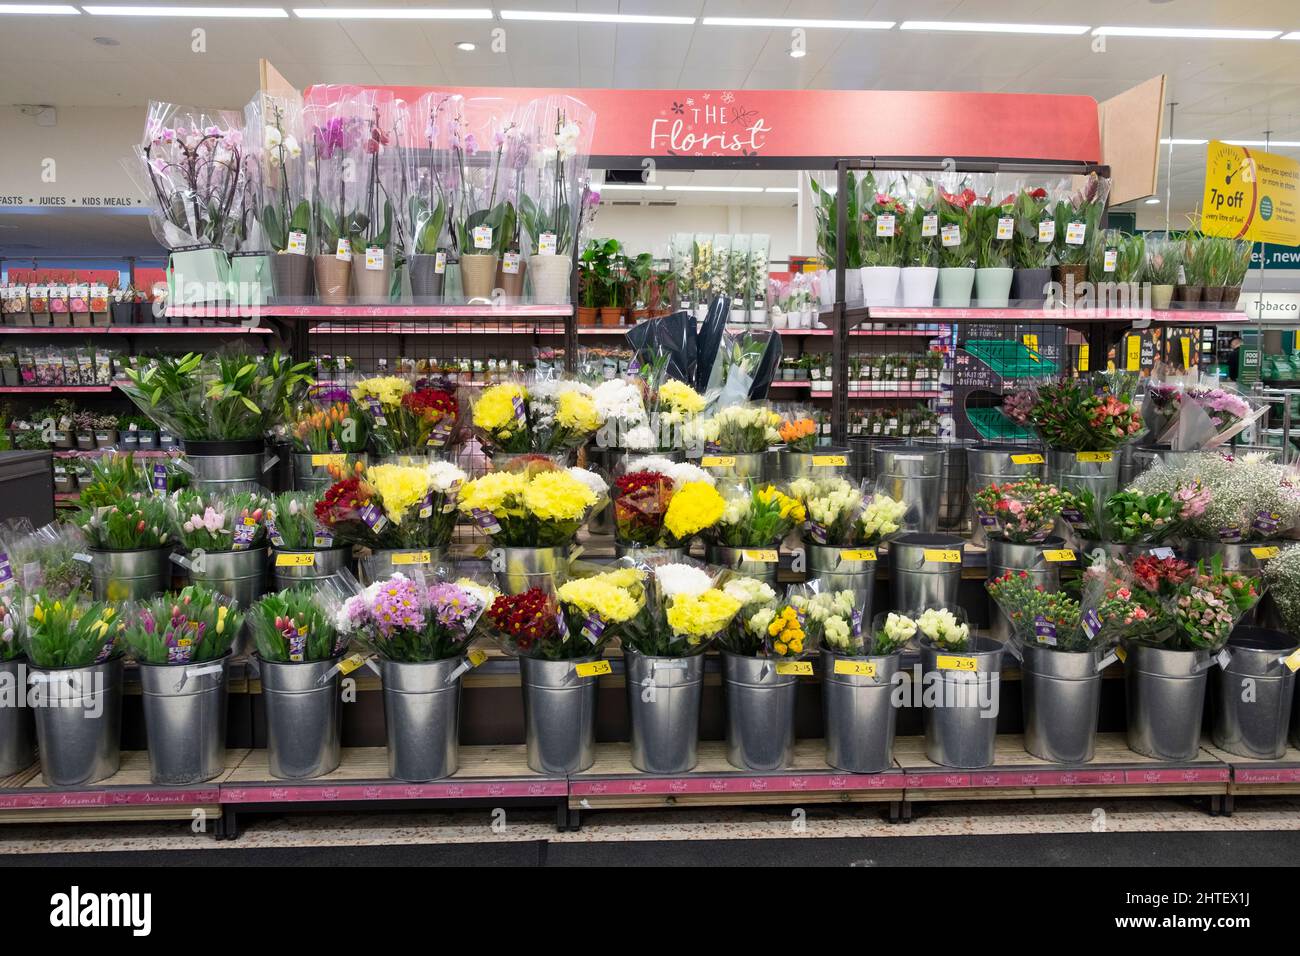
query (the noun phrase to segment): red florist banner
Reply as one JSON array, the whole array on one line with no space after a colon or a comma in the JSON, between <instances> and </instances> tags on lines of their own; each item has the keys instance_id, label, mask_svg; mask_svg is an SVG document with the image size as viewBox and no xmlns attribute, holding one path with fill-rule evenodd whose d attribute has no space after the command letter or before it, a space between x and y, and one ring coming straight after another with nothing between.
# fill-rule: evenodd
<instances>
[{"instance_id":1,"label":"red florist banner","mask_svg":"<svg viewBox=\"0 0 1300 956\"><path fill-rule=\"evenodd\" d=\"M598 157L716 157L821 158L882 156L895 157L972 157L1087 162L1101 162L1097 103L1092 97L1068 95L906 91L744 90L654 90L416 87L380 87L411 103L430 90L463 96L504 98L520 104L552 93L566 94L583 101L598 113L591 155ZM308 89L307 98L324 88Z\"/></svg>"}]
</instances>

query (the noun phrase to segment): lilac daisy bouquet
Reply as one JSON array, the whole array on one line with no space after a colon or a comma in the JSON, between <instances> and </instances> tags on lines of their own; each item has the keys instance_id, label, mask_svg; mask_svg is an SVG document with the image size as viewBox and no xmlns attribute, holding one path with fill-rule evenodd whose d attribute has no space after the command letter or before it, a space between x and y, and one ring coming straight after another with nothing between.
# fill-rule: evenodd
<instances>
[{"instance_id":1,"label":"lilac daisy bouquet","mask_svg":"<svg viewBox=\"0 0 1300 956\"><path fill-rule=\"evenodd\" d=\"M399 662L422 662L442 660L463 653L474 634L479 618L496 596L491 589L470 580L428 582L418 574L408 576L399 572L386 579L377 581L344 600L336 615L336 625L341 633L352 634L361 643L387 660Z\"/></svg>"}]
</instances>

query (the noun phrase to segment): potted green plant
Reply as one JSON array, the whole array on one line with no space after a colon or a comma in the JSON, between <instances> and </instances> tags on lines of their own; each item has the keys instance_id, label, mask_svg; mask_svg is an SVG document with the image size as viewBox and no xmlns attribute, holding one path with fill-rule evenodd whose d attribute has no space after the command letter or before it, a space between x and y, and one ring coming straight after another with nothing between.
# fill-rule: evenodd
<instances>
[{"instance_id":1,"label":"potted green plant","mask_svg":"<svg viewBox=\"0 0 1300 956\"><path fill-rule=\"evenodd\" d=\"M653 254L644 252L626 260L632 295L632 307L630 319L634 322L645 319L650 313L649 302L652 284L655 274Z\"/></svg>"},{"instance_id":2,"label":"potted green plant","mask_svg":"<svg viewBox=\"0 0 1300 956\"><path fill-rule=\"evenodd\" d=\"M874 173L869 170L861 184L862 194L858 204L862 210L861 235L863 265L861 275L864 305L887 307L897 304L903 236L903 221L907 214L906 206L889 192L878 188Z\"/></svg>"},{"instance_id":3,"label":"potted green plant","mask_svg":"<svg viewBox=\"0 0 1300 956\"><path fill-rule=\"evenodd\" d=\"M1051 279L1050 263L1055 235L1055 220L1045 188L1023 188L1017 193L1014 206L1015 234L1012 247L1013 275L1011 297L1020 307L1029 308L1039 307L1048 299L1047 287Z\"/></svg>"},{"instance_id":4,"label":"potted green plant","mask_svg":"<svg viewBox=\"0 0 1300 956\"><path fill-rule=\"evenodd\" d=\"M1208 248L1204 236L1194 231L1188 231L1181 236L1183 274L1179 283L1175 286L1173 300L1185 308L1191 308L1200 303L1203 297L1207 265L1206 257Z\"/></svg>"},{"instance_id":5,"label":"potted green plant","mask_svg":"<svg viewBox=\"0 0 1300 956\"><path fill-rule=\"evenodd\" d=\"M1015 195L1008 195L995 205L987 202L975 205L973 211L976 246L975 295L977 305L987 308L1006 308L1009 304L1009 295L1014 272L1011 266L1013 240L1015 233Z\"/></svg>"},{"instance_id":6,"label":"potted green plant","mask_svg":"<svg viewBox=\"0 0 1300 956\"><path fill-rule=\"evenodd\" d=\"M1232 253L1228 260L1225 276L1225 284L1221 307L1226 311L1236 311L1243 282L1251 264L1253 243L1242 240L1230 240L1232 247Z\"/></svg>"},{"instance_id":7,"label":"potted green plant","mask_svg":"<svg viewBox=\"0 0 1300 956\"><path fill-rule=\"evenodd\" d=\"M1169 309L1182 264L1182 244L1166 235L1148 239L1146 246L1145 276L1151 288L1150 296L1151 308L1159 310Z\"/></svg>"},{"instance_id":8,"label":"potted green plant","mask_svg":"<svg viewBox=\"0 0 1300 956\"><path fill-rule=\"evenodd\" d=\"M809 187L817 204L815 210L817 229L817 250L827 272L821 284L821 306L828 308L834 304L837 261L837 211L835 190L820 185L810 172ZM846 171L846 246L844 250L845 282L845 302L861 302L862 294L860 269L863 265L860 226L859 205L861 192L856 174L852 171Z\"/></svg>"}]
</instances>

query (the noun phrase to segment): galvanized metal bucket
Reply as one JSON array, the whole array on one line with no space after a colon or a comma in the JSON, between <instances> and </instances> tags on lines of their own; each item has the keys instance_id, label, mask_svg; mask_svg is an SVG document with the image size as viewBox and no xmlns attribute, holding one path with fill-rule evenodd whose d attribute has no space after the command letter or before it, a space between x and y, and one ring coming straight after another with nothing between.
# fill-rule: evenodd
<instances>
[{"instance_id":1,"label":"galvanized metal bucket","mask_svg":"<svg viewBox=\"0 0 1300 956\"><path fill-rule=\"evenodd\" d=\"M1236 755L1260 759L1279 759L1285 754L1293 704L1296 676L1281 660L1300 647L1300 640L1286 633L1250 626L1239 626L1234 629L1227 646L1231 659L1218 673L1212 698L1213 739L1216 746Z\"/></svg>"},{"instance_id":2,"label":"galvanized metal bucket","mask_svg":"<svg viewBox=\"0 0 1300 956\"><path fill-rule=\"evenodd\" d=\"M446 562L446 548L431 548L418 550L408 549L383 549L372 552L370 557L360 562L360 575L361 583L368 585L375 581L389 578L396 572L406 573L414 569L435 567Z\"/></svg>"},{"instance_id":3,"label":"galvanized metal bucket","mask_svg":"<svg viewBox=\"0 0 1300 956\"><path fill-rule=\"evenodd\" d=\"M905 525L918 531L932 533L937 530L940 516L939 506L945 453L942 448L928 448L917 445L884 445L873 448L874 468L878 490L904 503L907 509L904 519Z\"/></svg>"},{"instance_id":4,"label":"galvanized metal bucket","mask_svg":"<svg viewBox=\"0 0 1300 956\"><path fill-rule=\"evenodd\" d=\"M33 710L26 705L26 683L24 676L29 665L24 657L0 662L0 686L9 686L14 699L13 705L0 707L0 778L9 776L30 767L36 760L36 743Z\"/></svg>"},{"instance_id":5,"label":"galvanized metal bucket","mask_svg":"<svg viewBox=\"0 0 1300 956\"><path fill-rule=\"evenodd\" d=\"M883 656L841 656L823 647L821 656L823 715L827 764L837 769L855 773L877 773L891 768L897 711L891 699L900 658L899 653Z\"/></svg>"},{"instance_id":6,"label":"galvanized metal bucket","mask_svg":"<svg viewBox=\"0 0 1300 956\"><path fill-rule=\"evenodd\" d=\"M877 566L879 562L874 548L844 548L826 545L804 544L807 560L807 576L810 581L818 581L824 589L853 591L855 599L855 606L862 612L862 620L868 622L872 621Z\"/></svg>"},{"instance_id":7,"label":"galvanized metal bucket","mask_svg":"<svg viewBox=\"0 0 1300 956\"><path fill-rule=\"evenodd\" d=\"M1086 538L1078 538L1078 557L1081 562L1090 562L1095 552L1100 550L1109 557L1131 562L1135 558L1166 547L1178 553L1182 550L1171 545L1109 542Z\"/></svg>"},{"instance_id":8,"label":"galvanized metal bucket","mask_svg":"<svg viewBox=\"0 0 1300 956\"><path fill-rule=\"evenodd\" d=\"M699 465L707 472L722 480L750 478L762 480L766 473L767 454L763 452L742 454L706 453L699 460Z\"/></svg>"},{"instance_id":9,"label":"galvanized metal bucket","mask_svg":"<svg viewBox=\"0 0 1300 956\"><path fill-rule=\"evenodd\" d=\"M264 546L241 551L219 552L208 552L202 555L202 560L191 560L190 575L191 580L235 601L241 609L247 609L266 591L268 552Z\"/></svg>"},{"instance_id":10,"label":"galvanized metal bucket","mask_svg":"<svg viewBox=\"0 0 1300 956\"><path fill-rule=\"evenodd\" d=\"M655 657L644 655L629 647L624 647L625 676L628 699L632 765L642 772L662 774L686 773L696 766L704 665L704 654L682 657Z\"/></svg>"},{"instance_id":11,"label":"galvanized metal bucket","mask_svg":"<svg viewBox=\"0 0 1300 956\"><path fill-rule=\"evenodd\" d=\"M739 769L774 771L790 765L793 759L795 736L795 708L798 677L792 674L777 674L775 661L768 658L743 656L724 651L722 655L726 726L727 761Z\"/></svg>"},{"instance_id":12,"label":"galvanized metal bucket","mask_svg":"<svg viewBox=\"0 0 1300 956\"><path fill-rule=\"evenodd\" d=\"M364 453L293 453L293 477L295 490L318 493L322 493L337 481L330 473L330 465L334 462L340 464L356 462L366 463L368 456Z\"/></svg>"},{"instance_id":13,"label":"galvanized metal bucket","mask_svg":"<svg viewBox=\"0 0 1300 956\"><path fill-rule=\"evenodd\" d=\"M1042 542L1029 544L1014 544L994 537L987 540L987 577L989 581L1009 571L1023 571L1029 575L1031 585L1040 585L1048 592L1058 591L1060 587L1060 569L1062 562L1048 561L1045 552L1063 550L1066 544L1060 537L1049 537ZM1004 642L1011 638L1011 625L1005 611L989 596L990 633L993 638Z\"/></svg>"},{"instance_id":14,"label":"galvanized metal bucket","mask_svg":"<svg viewBox=\"0 0 1300 956\"><path fill-rule=\"evenodd\" d=\"M440 779L455 774L458 768L459 719L461 695L460 679L448 680L461 664L461 656L441 660L425 662L399 662L381 659L379 663L382 680L389 774L394 779L416 782Z\"/></svg>"},{"instance_id":15,"label":"galvanized metal bucket","mask_svg":"<svg viewBox=\"0 0 1300 956\"><path fill-rule=\"evenodd\" d=\"M338 572L352 566L352 546L345 546L302 552L297 552L273 548L272 565L274 589L278 591L303 586L318 588L322 582ZM278 559L282 555L304 555L311 555L311 563L307 565L297 563L298 559L292 564L281 565Z\"/></svg>"},{"instance_id":16,"label":"galvanized metal bucket","mask_svg":"<svg viewBox=\"0 0 1300 956\"><path fill-rule=\"evenodd\" d=\"M545 588L562 582L568 567L567 547L530 548L526 547L506 547L492 550L491 557L499 587L503 593L511 595L524 593L533 587Z\"/></svg>"},{"instance_id":17,"label":"galvanized metal bucket","mask_svg":"<svg viewBox=\"0 0 1300 956\"><path fill-rule=\"evenodd\" d=\"M706 562L720 567L732 569L740 574L760 580L772 585L776 584L779 571L779 556L777 547L748 549L727 547L709 544L706 548Z\"/></svg>"},{"instance_id":18,"label":"galvanized metal bucket","mask_svg":"<svg viewBox=\"0 0 1300 956\"><path fill-rule=\"evenodd\" d=\"M48 787L71 787L93 783L112 776L119 770L123 684L123 657L119 656L102 663L85 667L48 669L28 666L28 681L34 685L32 699L42 776Z\"/></svg>"},{"instance_id":19,"label":"galvanized metal bucket","mask_svg":"<svg viewBox=\"0 0 1300 956\"><path fill-rule=\"evenodd\" d=\"M594 662L596 657L552 661L521 657L519 661L524 712L527 764L535 772L553 774L576 773L588 769L594 761L594 747L598 678L578 676L577 665Z\"/></svg>"},{"instance_id":20,"label":"galvanized metal bucket","mask_svg":"<svg viewBox=\"0 0 1300 956\"><path fill-rule=\"evenodd\" d=\"M1192 563L1204 560L1208 566L1215 556L1221 558L1223 570L1236 572L1256 577L1260 575L1264 561L1257 557L1255 552L1260 549L1275 547L1282 548L1293 545L1294 541L1282 540L1246 542L1225 542L1190 539L1179 550L1182 558Z\"/></svg>"},{"instance_id":21,"label":"galvanized metal bucket","mask_svg":"<svg viewBox=\"0 0 1300 956\"><path fill-rule=\"evenodd\" d=\"M950 608L957 607L963 564L940 559L950 556L942 552L963 552L963 539L950 535L911 533L896 538L889 544L890 570L890 589L893 609L901 611Z\"/></svg>"},{"instance_id":22,"label":"galvanized metal bucket","mask_svg":"<svg viewBox=\"0 0 1300 956\"><path fill-rule=\"evenodd\" d=\"M816 446L812 452L801 452L786 448L779 453L779 471L781 478L788 481L800 478L850 477L851 454L848 445L842 446Z\"/></svg>"},{"instance_id":23,"label":"galvanized metal bucket","mask_svg":"<svg viewBox=\"0 0 1300 956\"><path fill-rule=\"evenodd\" d=\"M170 545L164 547L130 551L111 551L91 550L92 586L95 600L116 602L148 598L169 589L171 581L171 568L169 559L172 549Z\"/></svg>"},{"instance_id":24,"label":"galvanized metal bucket","mask_svg":"<svg viewBox=\"0 0 1300 956\"><path fill-rule=\"evenodd\" d=\"M966 465L967 469L966 494L968 498L992 484L1001 484L1030 477L1040 477L1046 464L1043 455L1036 447L1008 444L987 443L972 445L966 448ZM972 526L971 542L978 545L985 543L986 536L982 526L977 521Z\"/></svg>"},{"instance_id":25,"label":"galvanized metal bucket","mask_svg":"<svg viewBox=\"0 0 1300 956\"><path fill-rule=\"evenodd\" d=\"M948 532L967 532L970 528L970 497L967 492L968 478L968 463L966 451L974 442L969 440L933 437L923 437L914 439L916 445L929 450L941 451L941 471L939 487L937 529Z\"/></svg>"},{"instance_id":26,"label":"galvanized metal bucket","mask_svg":"<svg viewBox=\"0 0 1300 956\"><path fill-rule=\"evenodd\" d=\"M921 640L923 723L927 759L939 765L965 769L978 769L992 764L995 752L1003 645L989 638L970 638L971 650L956 652L940 649L925 639Z\"/></svg>"},{"instance_id":27,"label":"galvanized metal bucket","mask_svg":"<svg viewBox=\"0 0 1300 956\"><path fill-rule=\"evenodd\" d=\"M1101 673L1097 670L1098 658L1093 651L1072 652L1056 650L1034 644L1022 646L1022 706L1026 751L1039 759L1062 763L1085 763L1093 758L1098 723L1101 693Z\"/></svg>"},{"instance_id":28,"label":"galvanized metal bucket","mask_svg":"<svg viewBox=\"0 0 1300 956\"><path fill-rule=\"evenodd\" d=\"M1118 489L1121 458L1119 451L1090 453L1048 449L1045 454L1047 461L1046 480L1063 490L1080 492L1091 491L1098 508L1103 500ZM1094 457L1107 458L1108 460L1095 461L1090 459Z\"/></svg>"},{"instance_id":29,"label":"galvanized metal bucket","mask_svg":"<svg viewBox=\"0 0 1300 956\"><path fill-rule=\"evenodd\" d=\"M335 770L341 761L340 746L342 716L340 672L331 673L338 661L337 657L323 661L301 662L271 662L256 655L265 707L268 761L271 774L280 779L302 779L320 776Z\"/></svg>"},{"instance_id":30,"label":"galvanized metal bucket","mask_svg":"<svg viewBox=\"0 0 1300 956\"><path fill-rule=\"evenodd\" d=\"M179 785L199 783L217 777L224 770L227 720L228 668L232 655L228 653L219 660L185 664L155 664L140 662L140 676L152 783Z\"/></svg>"},{"instance_id":31,"label":"galvanized metal bucket","mask_svg":"<svg viewBox=\"0 0 1300 956\"><path fill-rule=\"evenodd\" d=\"M637 562L653 560L663 560L671 562L680 562L686 554L686 548L665 548L645 547L633 544L626 544L615 541L615 557L620 558L630 558Z\"/></svg>"},{"instance_id":32,"label":"galvanized metal bucket","mask_svg":"<svg viewBox=\"0 0 1300 956\"><path fill-rule=\"evenodd\" d=\"M190 441L185 443L185 457L193 472L190 482L191 487L205 494L256 491L260 486L266 465L264 443L259 441Z\"/></svg>"},{"instance_id":33,"label":"galvanized metal bucket","mask_svg":"<svg viewBox=\"0 0 1300 956\"><path fill-rule=\"evenodd\" d=\"M1128 746L1134 752L1157 759L1174 760L1190 760L1198 754L1207 681L1207 672L1212 660L1208 652L1200 650L1171 650L1135 644L1126 646L1125 672Z\"/></svg>"}]
</instances>

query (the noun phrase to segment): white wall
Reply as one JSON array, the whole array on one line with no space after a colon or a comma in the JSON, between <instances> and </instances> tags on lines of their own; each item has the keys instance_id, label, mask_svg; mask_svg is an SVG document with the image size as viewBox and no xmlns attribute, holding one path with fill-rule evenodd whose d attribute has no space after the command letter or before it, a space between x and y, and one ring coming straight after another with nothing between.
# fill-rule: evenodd
<instances>
[{"instance_id":1,"label":"white wall","mask_svg":"<svg viewBox=\"0 0 1300 956\"><path fill-rule=\"evenodd\" d=\"M674 207L624 206L602 205L591 229L591 236L618 238L630 253L650 252L667 257L674 232L733 233L767 233L770 237L769 256L772 261L782 263L792 254L809 251L799 249L796 233L796 210L792 203L781 206L723 206L679 205Z\"/></svg>"},{"instance_id":2,"label":"white wall","mask_svg":"<svg viewBox=\"0 0 1300 956\"><path fill-rule=\"evenodd\" d=\"M0 107L0 207L47 205L42 199L61 198L65 207L82 206L85 199L127 201L134 206L142 197L120 162L132 156L131 148L141 140L146 111L135 108L114 109L58 108L56 126L40 127L34 117L24 115L18 107Z\"/></svg>"}]
</instances>

